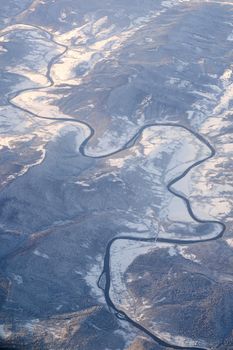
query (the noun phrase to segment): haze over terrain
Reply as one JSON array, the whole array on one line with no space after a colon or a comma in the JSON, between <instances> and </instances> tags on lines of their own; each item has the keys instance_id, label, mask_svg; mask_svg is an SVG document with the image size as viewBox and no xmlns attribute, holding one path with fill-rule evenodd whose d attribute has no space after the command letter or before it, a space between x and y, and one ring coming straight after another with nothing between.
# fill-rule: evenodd
<instances>
[{"instance_id":1,"label":"haze over terrain","mask_svg":"<svg viewBox=\"0 0 233 350\"><path fill-rule=\"evenodd\" d=\"M166 349L233 350L233 345L233 174L233 0L30 0L1 0L0 9L0 298L0 349L53 350L160 350Z\"/></svg>"}]
</instances>

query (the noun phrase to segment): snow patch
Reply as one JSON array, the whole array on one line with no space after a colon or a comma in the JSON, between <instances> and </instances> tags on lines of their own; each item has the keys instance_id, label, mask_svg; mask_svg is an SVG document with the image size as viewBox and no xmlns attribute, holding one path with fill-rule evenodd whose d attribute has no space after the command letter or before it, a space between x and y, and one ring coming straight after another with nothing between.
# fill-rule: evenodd
<instances>
[{"instance_id":1,"label":"snow patch","mask_svg":"<svg viewBox=\"0 0 233 350\"><path fill-rule=\"evenodd\" d=\"M49 256L46 254L41 252L37 249L33 251L33 254L40 257L47 259L49 259Z\"/></svg>"}]
</instances>

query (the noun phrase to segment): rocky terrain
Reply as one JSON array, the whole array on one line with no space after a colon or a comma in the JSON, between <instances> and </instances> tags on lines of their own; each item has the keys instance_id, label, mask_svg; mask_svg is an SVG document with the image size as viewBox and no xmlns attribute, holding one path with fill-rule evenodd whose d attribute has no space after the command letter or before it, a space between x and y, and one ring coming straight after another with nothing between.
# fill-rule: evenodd
<instances>
[{"instance_id":1,"label":"rocky terrain","mask_svg":"<svg viewBox=\"0 0 233 350\"><path fill-rule=\"evenodd\" d=\"M0 324L0 349L133 350L191 349L233 350L233 274L232 189L233 147L232 125L233 91L233 1L217 0L119 1L75 0L2 0L0 19Z\"/></svg>"}]
</instances>

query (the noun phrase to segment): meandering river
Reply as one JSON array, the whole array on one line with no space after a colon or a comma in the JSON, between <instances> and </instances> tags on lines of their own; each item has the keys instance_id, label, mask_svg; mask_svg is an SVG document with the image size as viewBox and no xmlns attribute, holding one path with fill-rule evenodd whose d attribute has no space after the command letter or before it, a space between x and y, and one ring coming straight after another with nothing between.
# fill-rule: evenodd
<instances>
[{"instance_id":1,"label":"meandering river","mask_svg":"<svg viewBox=\"0 0 233 350\"><path fill-rule=\"evenodd\" d=\"M187 245L219 239L223 236L226 227L224 223L216 220L203 220L197 217L193 211L189 200L181 193L175 190L173 185L187 175L190 170L211 158L215 156L215 149L204 137L197 132L183 125L174 123L153 123L147 124L141 127L130 140L126 142L124 146L113 152L98 156L86 152L87 146L89 142L95 134L95 131L88 123L70 118L57 118L42 116L32 112L28 109L18 105L14 99L25 92L29 92L35 90L39 90L53 86L54 82L51 73L52 66L57 60L67 52L68 46L62 44L54 40L53 35L44 29L37 26L19 25L3 30L1 36L16 30L35 30L42 31L47 34L53 43L63 48L62 52L53 57L48 64L46 76L48 81L46 86L40 87L26 88L11 94L8 99L8 104L21 110L36 118L51 120L68 123L76 123L80 126L84 125L89 130L89 134L79 147L79 151L84 157L95 158L99 159L109 157L126 149L133 147L137 142L146 128L158 126L164 126L184 129L193 135L210 150L210 154L202 159L197 161L188 167L179 175L170 181L167 185L167 189L170 193L179 198L184 202L189 213L193 220L198 223L207 224L212 224L217 228L214 232L212 236L201 236L197 239L193 238L185 239L174 238L170 239L160 237L156 238L156 233L154 238L123 236L115 237L107 243L105 254L103 270L98 282L98 286L102 289L105 296L106 303L110 309L118 319L126 321L138 329L143 332L160 345L168 348L177 349L188 349L207 350L207 348L181 346L170 343L156 335L136 321L131 318L123 311L118 309L114 304L110 296L111 276L110 261L112 244L117 240L126 240L146 242L163 242L173 244Z\"/></svg>"}]
</instances>

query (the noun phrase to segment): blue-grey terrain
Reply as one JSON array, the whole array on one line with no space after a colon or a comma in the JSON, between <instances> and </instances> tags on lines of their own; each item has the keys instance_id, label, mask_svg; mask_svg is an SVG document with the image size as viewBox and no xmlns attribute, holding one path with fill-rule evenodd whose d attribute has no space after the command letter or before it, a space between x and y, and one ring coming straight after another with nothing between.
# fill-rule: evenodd
<instances>
[{"instance_id":1,"label":"blue-grey terrain","mask_svg":"<svg viewBox=\"0 0 233 350\"><path fill-rule=\"evenodd\" d=\"M196 350L233 350L233 342L233 125L233 0L0 0L0 263L0 348L26 350L153 350L171 349Z\"/></svg>"}]
</instances>

